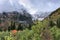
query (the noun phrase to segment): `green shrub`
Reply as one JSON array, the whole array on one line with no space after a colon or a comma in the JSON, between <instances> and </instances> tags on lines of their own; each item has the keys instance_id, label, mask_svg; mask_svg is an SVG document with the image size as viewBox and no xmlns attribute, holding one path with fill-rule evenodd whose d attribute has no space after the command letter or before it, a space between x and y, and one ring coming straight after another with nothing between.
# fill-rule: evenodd
<instances>
[{"instance_id":1,"label":"green shrub","mask_svg":"<svg viewBox=\"0 0 60 40\"><path fill-rule=\"evenodd\" d=\"M49 21L49 26L52 27L55 25L53 21Z\"/></svg>"},{"instance_id":2,"label":"green shrub","mask_svg":"<svg viewBox=\"0 0 60 40\"><path fill-rule=\"evenodd\" d=\"M54 40L60 40L60 29L55 26L54 27L50 29L53 36Z\"/></svg>"},{"instance_id":3,"label":"green shrub","mask_svg":"<svg viewBox=\"0 0 60 40\"><path fill-rule=\"evenodd\" d=\"M57 20L57 27L60 28L60 18L58 19Z\"/></svg>"}]
</instances>

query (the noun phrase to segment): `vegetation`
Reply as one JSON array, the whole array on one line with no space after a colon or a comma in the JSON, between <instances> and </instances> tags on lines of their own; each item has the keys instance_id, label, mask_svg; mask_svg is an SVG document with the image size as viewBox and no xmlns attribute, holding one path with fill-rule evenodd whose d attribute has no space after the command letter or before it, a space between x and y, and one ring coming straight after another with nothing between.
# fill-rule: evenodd
<instances>
[{"instance_id":1,"label":"vegetation","mask_svg":"<svg viewBox=\"0 0 60 40\"><path fill-rule=\"evenodd\" d=\"M5 31L1 32L0 33L0 40L60 40L60 29L59 28L55 26L51 28L49 27L47 27L47 25L48 21L42 21L44 22L36 21L35 24L37 25L33 25L31 29L32 30L26 29L25 29L22 31L20 30L16 32L14 31L13 33L12 29L9 33L9 31L3 32ZM15 32L15 33L14 34L14 32Z\"/></svg>"},{"instance_id":2,"label":"vegetation","mask_svg":"<svg viewBox=\"0 0 60 40\"><path fill-rule=\"evenodd\" d=\"M5 18L5 15L8 16L4 11L3 14L4 16L3 16L3 19L5 19L5 20L3 20L4 22L1 21L2 19L0 20L0 40L60 40L60 18L59 18L59 15L58 18L55 19L56 16L54 14L49 15L50 17L49 19L46 20L43 20L43 21L38 21L38 20L36 20L34 21L34 24L32 20L32 18L31 15L27 13L25 10L23 10L24 13L23 15L21 14L18 15L18 12L13 12L14 15L8 18L8 17ZM56 11L52 13L56 13L57 12L59 14L60 13L59 11ZM6 22L6 24L2 26L1 26L1 24ZM7 18L7 21L10 22L8 23L6 22L6 18ZM16 15L14 13L17 13ZM8 19L10 19L9 21ZM5 26L5 25L7 25L7 26ZM51 16L51 15L53 15ZM15 16L17 16L15 17ZM15 19L15 18L17 18ZM16 19L18 19L16 20ZM6 28L6 27L8 27ZM4 30L2 31L2 30ZM27 13L27 14L26 13ZM18 16L17 15L18 15ZM55 16L55 17L54 17ZM13 17L13 18L12 18ZM52 18L53 18L53 19ZM17 22L18 21L18 22ZM8 25L7 25L8 24ZM5 31L4 31L5 30Z\"/></svg>"},{"instance_id":3,"label":"vegetation","mask_svg":"<svg viewBox=\"0 0 60 40\"><path fill-rule=\"evenodd\" d=\"M60 18L58 19L57 20L57 27L60 28Z\"/></svg>"}]
</instances>

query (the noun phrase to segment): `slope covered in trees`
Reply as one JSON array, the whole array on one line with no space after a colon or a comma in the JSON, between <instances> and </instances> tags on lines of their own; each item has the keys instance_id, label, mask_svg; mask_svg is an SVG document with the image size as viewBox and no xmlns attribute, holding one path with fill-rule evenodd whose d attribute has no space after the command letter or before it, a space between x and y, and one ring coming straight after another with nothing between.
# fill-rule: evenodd
<instances>
[{"instance_id":1,"label":"slope covered in trees","mask_svg":"<svg viewBox=\"0 0 60 40\"><path fill-rule=\"evenodd\" d=\"M32 19L32 16L26 10L22 10L22 12L13 11L13 12L3 12L3 13L1 13L1 15L0 15L0 28L2 28L4 30L5 28L6 30L10 28L13 29L14 28L14 29L18 29L18 27L22 26L23 30L24 28L28 28L31 29L31 27L33 23ZM19 29L20 30L21 28ZM19 25L21 25L19 26ZM3 25L2 24L3 24ZM15 28L14 27L15 27Z\"/></svg>"}]
</instances>

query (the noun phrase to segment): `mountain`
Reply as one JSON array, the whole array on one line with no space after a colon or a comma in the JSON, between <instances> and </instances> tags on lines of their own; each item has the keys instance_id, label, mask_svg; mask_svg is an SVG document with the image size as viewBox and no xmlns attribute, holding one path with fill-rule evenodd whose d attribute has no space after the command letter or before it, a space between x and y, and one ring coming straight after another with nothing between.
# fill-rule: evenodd
<instances>
[{"instance_id":1,"label":"mountain","mask_svg":"<svg viewBox=\"0 0 60 40\"><path fill-rule=\"evenodd\" d=\"M50 13L51 12L38 12L34 14L33 15L34 19L37 20L35 19L42 20L47 17Z\"/></svg>"},{"instance_id":2,"label":"mountain","mask_svg":"<svg viewBox=\"0 0 60 40\"><path fill-rule=\"evenodd\" d=\"M52 12L49 16L49 18L56 21L56 20L60 18L60 8L57 8L56 10Z\"/></svg>"},{"instance_id":3,"label":"mountain","mask_svg":"<svg viewBox=\"0 0 60 40\"><path fill-rule=\"evenodd\" d=\"M35 19L41 20L48 19L49 17L49 21L51 19L52 21L53 19L53 21L58 19L59 17L60 19L60 8L57 8L57 9L51 12L38 12L35 14L34 15Z\"/></svg>"}]
</instances>

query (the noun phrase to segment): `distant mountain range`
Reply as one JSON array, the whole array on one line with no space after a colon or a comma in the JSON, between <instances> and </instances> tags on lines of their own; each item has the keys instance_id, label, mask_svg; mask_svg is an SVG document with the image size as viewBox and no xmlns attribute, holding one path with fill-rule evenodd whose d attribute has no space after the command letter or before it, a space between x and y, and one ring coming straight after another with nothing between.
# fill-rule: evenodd
<instances>
[{"instance_id":1,"label":"distant mountain range","mask_svg":"<svg viewBox=\"0 0 60 40\"><path fill-rule=\"evenodd\" d=\"M37 13L32 15L34 20L39 19L37 20L42 20L47 17L47 16L51 14L51 12L37 12Z\"/></svg>"},{"instance_id":2,"label":"distant mountain range","mask_svg":"<svg viewBox=\"0 0 60 40\"><path fill-rule=\"evenodd\" d=\"M25 9L23 6L23 5L18 4L17 1L15 4L15 2L11 5L10 1L7 0L4 4L0 5L0 12L3 11L3 12L8 11L17 11L21 12L22 10L21 11L22 8ZM51 14L51 12L42 12L38 11L34 14L31 14L33 18L33 21L35 19L42 20L47 17L47 16ZM13 5L13 6L12 7L12 5Z\"/></svg>"}]
</instances>

